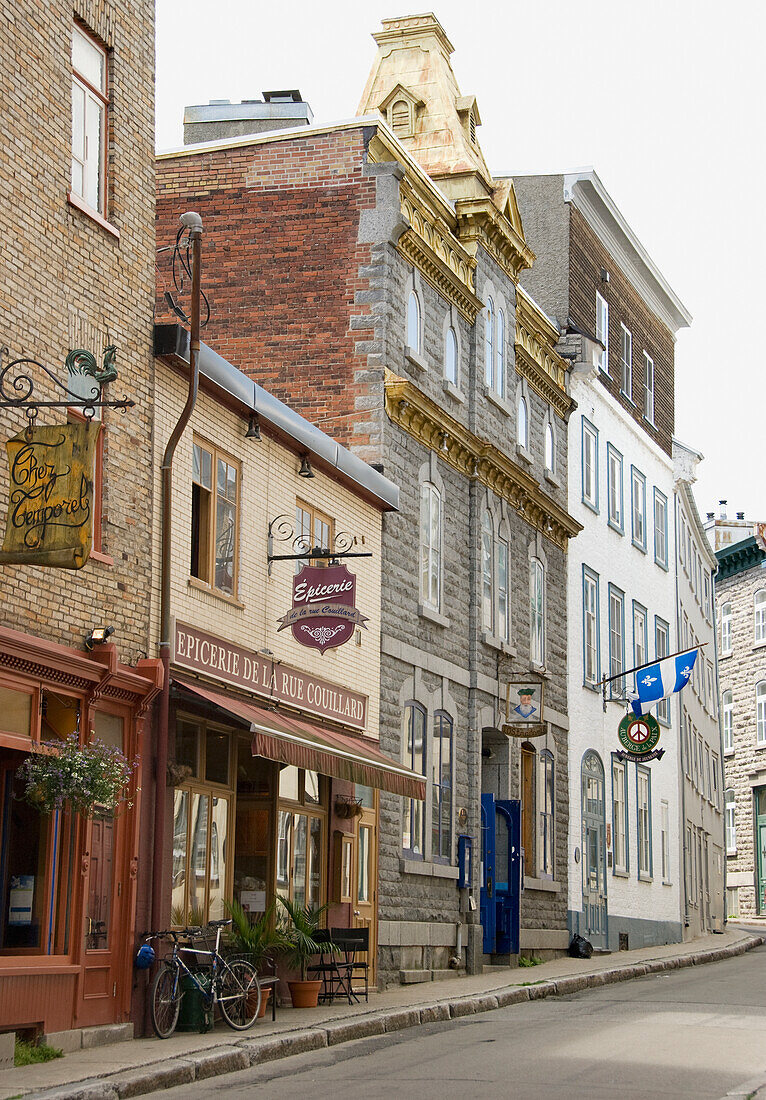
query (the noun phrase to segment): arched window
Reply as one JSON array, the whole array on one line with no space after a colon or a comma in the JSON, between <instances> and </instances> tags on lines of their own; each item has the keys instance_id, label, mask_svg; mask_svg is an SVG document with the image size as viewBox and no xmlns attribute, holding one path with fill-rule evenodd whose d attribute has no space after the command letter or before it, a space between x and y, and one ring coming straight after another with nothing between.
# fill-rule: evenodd
<instances>
[{"instance_id":1,"label":"arched window","mask_svg":"<svg viewBox=\"0 0 766 1100\"><path fill-rule=\"evenodd\" d=\"M453 800L452 766L453 754L453 720L447 713L440 711L434 715L433 734L433 777L432 800L432 855L435 860L450 862L452 854Z\"/></svg>"},{"instance_id":2,"label":"arched window","mask_svg":"<svg viewBox=\"0 0 766 1100\"><path fill-rule=\"evenodd\" d=\"M539 812L538 869L540 877L555 878L554 861L554 756L547 748L540 753L538 774L539 778L539 791L538 798Z\"/></svg>"},{"instance_id":3,"label":"arched window","mask_svg":"<svg viewBox=\"0 0 766 1100\"><path fill-rule=\"evenodd\" d=\"M728 788L724 793L725 815L725 827L726 847L727 855L736 854L737 849L736 832L736 802L734 788Z\"/></svg>"},{"instance_id":4,"label":"arched window","mask_svg":"<svg viewBox=\"0 0 766 1100\"><path fill-rule=\"evenodd\" d=\"M420 305L418 297L415 291L411 290L408 298L407 317L407 345L415 351L420 353Z\"/></svg>"},{"instance_id":5,"label":"arched window","mask_svg":"<svg viewBox=\"0 0 766 1100\"><path fill-rule=\"evenodd\" d=\"M530 642L532 662L538 665L544 665L545 661L545 573L543 563L537 558L532 558L531 563L530 592L531 599Z\"/></svg>"},{"instance_id":6,"label":"arched window","mask_svg":"<svg viewBox=\"0 0 766 1100\"><path fill-rule=\"evenodd\" d=\"M509 563L509 548L508 543L505 539L498 537L496 544L496 563L497 567L496 580L497 599L496 601L497 613L496 632L501 641L508 642L510 633Z\"/></svg>"},{"instance_id":7,"label":"arched window","mask_svg":"<svg viewBox=\"0 0 766 1100\"><path fill-rule=\"evenodd\" d=\"M730 602L722 604L721 613L721 655L726 656L732 654L732 606Z\"/></svg>"},{"instance_id":8,"label":"arched window","mask_svg":"<svg viewBox=\"0 0 766 1100\"><path fill-rule=\"evenodd\" d=\"M553 429L550 421L546 424L545 437L545 468L555 474L555 451Z\"/></svg>"},{"instance_id":9,"label":"arched window","mask_svg":"<svg viewBox=\"0 0 766 1100\"><path fill-rule=\"evenodd\" d=\"M436 611L440 610L442 525L442 505L440 491L429 481L421 486L421 580L420 589L422 603Z\"/></svg>"},{"instance_id":10,"label":"arched window","mask_svg":"<svg viewBox=\"0 0 766 1100\"><path fill-rule=\"evenodd\" d=\"M734 747L733 732L733 694L731 690L727 689L722 694L722 709L724 752L733 751Z\"/></svg>"},{"instance_id":11,"label":"arched window","mask_svg":"<svg viewBox=\"0 0 766 1100\"><path fill-rule=\"evenodd\" d=\"M485 330L485 382L488 387L492 388L494 380L494 361L495 313L494 304L491 297L487 299Z\"/></svg>"},{"instance_id":12,"label":"arched window","mask_svg":"<svg viewBox=\"0 0 766 1100\"><path fill-rule=\"evenodd\" d=\"M493 581L494 531L492 519L488 509L484 509L482 520L482 617L484 629L492 635L494 627L494 585Z\"/></svg>"},{"instance_id":13,"label":"arched window","mask_svg":"<svg viewBox=\"0 0 766 1100\"><path fill-rule=\"evenodd\" d=\"M425 776L426 764L426 710L417 702L410 702L405 707L404 764L417 774ZM425 843L425 803L416 799L406 799L404 803L402 842L403 850L410 856L422 859L424 855Z\"/></svg>"},{"instance_id":14,"label":"arched window","mask_svg":"<svg viewBox=\"0 0 766 1100\"><path fill-rule=\"evenodd\" d=\"M390 109L390 120L391 126L395 134L399 137L404 137L409 136L411 129L410 105L405 99L399 99L394 103Z\"/></svg>"},{"instance_id":15,"label":"arched window","mask_svg":"<svg viewBox=\"0 0 766 1100\"><path fill-rule=\"evenodd\" d=\"M523 448L528 449L528 420L527 403L525 398L521 396L518 403L517 418L517 443Z\"/></svg>"},{"instance_id":16,"label":"arched window","mask_svg":"<svg viewBox=\"0 0 766 1100\"><path fill-rule=\"evenodd\" d=\"M756 592L754 600L754 642L760 642L766 641L766 589L762 589Z\"/></svg>"},{"instance_id":17,"label":"arched window","mask_svg":"<svg viewBox=\"0 0 766 1100\"><path fill-rule=\"evenodd\" d=\"M497 318L496 351L496 367L494 379L494 389L500 396L504 396L505 376L505 318L503 310L499 308Z\"/></svg>"},{"instance_id":18,"label":"arched window","mask_svg":"<svg viewBox=\"0 0 766 1100\"><path fill-rule=\"evenodd\" d=\"M757 731L757 742L758 746L766 744L766 681L760 681L756 686L756 709Z\"/></svg>"},{"instance_id":19,"label":"arched window","mask_svg":"<svg viewBox=\"0 0 766 1100\"><path fill-rule=\"evenodd\" d=\"M445 343L445 378L454 385L458 385L458 349L456 331L451 325L447 331Z\"/></svg>"}]
</instances>

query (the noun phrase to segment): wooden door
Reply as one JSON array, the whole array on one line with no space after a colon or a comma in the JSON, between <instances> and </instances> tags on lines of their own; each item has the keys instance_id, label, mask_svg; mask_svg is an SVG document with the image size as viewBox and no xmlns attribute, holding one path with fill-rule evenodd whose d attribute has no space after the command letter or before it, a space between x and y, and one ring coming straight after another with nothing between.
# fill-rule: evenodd
<instances>
[{"instance_id":1,"label":"wooden door","mask_svg":"<svg viewBox=\"0 0 766 1100\"><path fill-rule=\"evenodd\" d=\"M374 795L369 799L373 804L364 806L362 814L358 819L354 837L352 907L354 927L365 927L369 929L369 949L367 961L369 965L369 984L374 987L376 980L377 933L377 818L376 799Z\"/></svg>"}]
</instances>

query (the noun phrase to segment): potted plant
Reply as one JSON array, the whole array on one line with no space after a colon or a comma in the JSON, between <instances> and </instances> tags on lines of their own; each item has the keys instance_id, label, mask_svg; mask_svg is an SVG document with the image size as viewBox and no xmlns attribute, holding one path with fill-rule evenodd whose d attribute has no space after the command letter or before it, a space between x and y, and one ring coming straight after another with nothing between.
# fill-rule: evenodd
<instances>
[{"instance_id":1,"label":"potted plant","mask_svg":"<svg viewBox=\"0 0 766 1100\"><path fill-rule=\"evenodd\" d=\"M281 929L284 942L284 951L289 965L300 970L300 980L288 981L293 1007L317 1007L322 980L307 980L307 970L312 957L323 951L333 951L335 946L325 939L317 939L321 921L328 907L328 903L318 907L302 906L291 900L278 895L277 899L283 909L284 920Z\"/></svg>"},{"instance_id":2,"label":"potted plant","mask_svg":"<svg viewBox=\"0 0 766 1100\"><path fill-rule=\"evenodd\" d=\"M259 975L267 962L271 961L275 955L285 949L285 939L282 931L277 925L274 918L274 904L270 906L257 921L251 921L249 914L238 901L226 902L226 909L232 920L232 932L237 950L248 956ZM262 989L263 994L259 1011L259 1018L264 1016L270 995L275 995L275 990L269 986Z\"/></svg>"},{"instance_id":3,"label":"potted plant","mask_svg":"<svg viewBox=\"0 0 766 1100\"><path fill-rule=\"evenodd\" d=\"M129 809L133 804L127 800L126 791L135 770L135 763L131 763L117 748L92 737L88 743L81 745L75 732L59 743L44 746L29 755L18 770L18 776L24 784L23 797L42 813L51 813L69 804L72 811L90 817L96 807L112 812L123 802Z\"/></svg>"}]
</instances>

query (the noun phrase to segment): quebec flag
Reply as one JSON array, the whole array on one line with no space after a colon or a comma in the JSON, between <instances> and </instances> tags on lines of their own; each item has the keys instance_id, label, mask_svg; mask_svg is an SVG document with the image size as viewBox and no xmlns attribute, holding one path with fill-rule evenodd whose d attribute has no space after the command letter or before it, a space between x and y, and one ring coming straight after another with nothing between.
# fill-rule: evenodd
<instances>
[{"instance_id":1,"label":"quebec flag","mask_svg":"<svg viewBox=\"0 0 766 1100\"><path fill-rule=\"evenodd\" d=\"M660 701L682 690L690 680L699 650L695 648L672 657L666 658L646 667L636 674L637 696L631 693L631 708L636 716L643 716Z\"/></svg>"}]
</instances>

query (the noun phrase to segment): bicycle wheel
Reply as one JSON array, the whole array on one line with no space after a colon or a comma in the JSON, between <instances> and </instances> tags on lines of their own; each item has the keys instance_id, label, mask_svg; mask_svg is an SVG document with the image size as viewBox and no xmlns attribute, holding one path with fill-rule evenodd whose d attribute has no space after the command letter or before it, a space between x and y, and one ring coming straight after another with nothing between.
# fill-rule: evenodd
<instances>
[{"instance_id":1,"label":"bicycle wheel","mask_svg":"<svg viewBox=\"0 0 766 1100\"><path fill-rule=\"evenodd\" d=\"M167 964L163 964L154 977L151 988L150 999L152 1024L157 1036L162 1039L170 1037L176 1028L179 1014L182 994L179 970Z\"/></svg>"},{"instance_id":2,"label":"bicycle wheel","mask_svg":"<svg viewBox=\"0 0 766 1100\"><path fill-rule=\"evenodd\" d=\"M223 1018L233 1030L245 1030L252 1026L258 1015L261 1003L261 991L255 967L247 960L234 960L226 964L219 978L218 989L218 1000Z\"/></svg>"}]
</instances>

